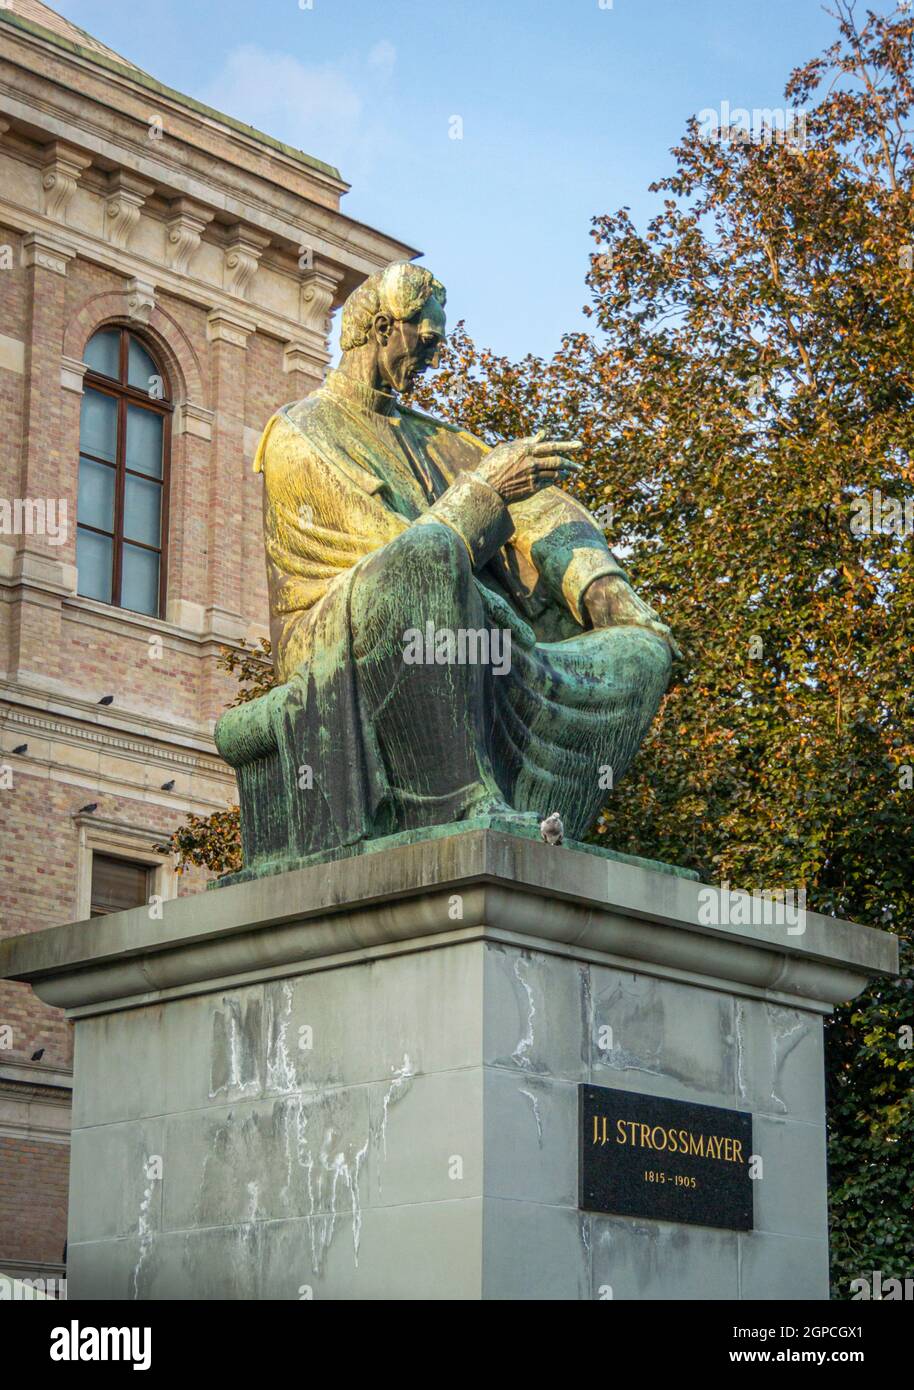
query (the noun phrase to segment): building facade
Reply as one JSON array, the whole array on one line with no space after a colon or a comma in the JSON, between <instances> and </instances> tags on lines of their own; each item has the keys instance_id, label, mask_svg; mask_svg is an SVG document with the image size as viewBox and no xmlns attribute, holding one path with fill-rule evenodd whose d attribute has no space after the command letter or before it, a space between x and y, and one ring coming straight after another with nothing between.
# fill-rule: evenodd
<instances>
[{"instance_id":1,"label":"building facade","mask_svg":"<svg viewBox=\"0 0 914 1390\"><path fill-rule=\"evenodd\" d=\"M207 814L236 801L234 777L216 754L211 731L235 684L216 664L221 649L267 635L267 597L261 533L261 480L250 467L261 429L276 407L315 389L328 365L329 315L367 274L414 250L343 215L339 205L347 187L336 170L162 85L36 0L19 0L0 17L0 932L33 931L64 922L202 889L204 874L180 875L154 847L190 813ZM63 1273L68 1171L70 1025L23 986L0 981L0 1271L22 1277L58 1277Z\"/></svg>"}]
</instances>

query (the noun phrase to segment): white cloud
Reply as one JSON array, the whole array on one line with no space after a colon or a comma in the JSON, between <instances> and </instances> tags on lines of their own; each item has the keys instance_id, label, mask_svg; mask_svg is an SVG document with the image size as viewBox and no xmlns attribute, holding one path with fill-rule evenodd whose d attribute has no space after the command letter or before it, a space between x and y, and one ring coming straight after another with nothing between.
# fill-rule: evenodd
<instances>
[{"instance_id":1,"label":"white cloud","mask_svg":"<svg viewBox=\"0 0 914 1390\"><path fill-rule=\"evenodd\" d=\"M308 66L288 53L266 51L252 44L231 50L222 67L200 94L200 100L326 162L339 165L364 138L364 103L352 78L337 64ZM395 53L387 56L386 51L369 63L375 69L392 64ZM384 47L384 41L372 50L372 56Z\"/></svg>"},{"instance_id":2,"label":"white cloud","mask_svg":"<svg viewBox=\"0 0 914 1390\"><path fill-rule=\"evenodd\" d=\"M392 73L396 62L397 53L394 44L386 39L382 39L372 47L367 58L368 66L376 71L385 78L389 77Z\"/></svg>"}]
</instances>

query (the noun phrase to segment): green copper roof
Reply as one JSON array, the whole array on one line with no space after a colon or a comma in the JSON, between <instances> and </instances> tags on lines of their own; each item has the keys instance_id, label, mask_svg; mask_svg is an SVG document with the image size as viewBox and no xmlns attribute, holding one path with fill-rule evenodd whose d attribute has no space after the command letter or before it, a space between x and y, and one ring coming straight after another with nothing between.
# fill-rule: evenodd
<instances>
[{"instance_id":1,"label":"green copper roof","mask_svg":"<svg viewBox=\"0 0 914 1390\"><path fill-rule=\"evenodd\" d=\"M72 40L37 23L23 18L8 9L0 7L0 20L17 28L46 40L55 46L84 58L96 65L120 74L137 84L200 114L214 119L233 130L248 136L296 161L343 183L342 177L336 168L243 123L161 83L140 69L125 61L117 61L104 53Z\"/></svg>"}]
</instances>

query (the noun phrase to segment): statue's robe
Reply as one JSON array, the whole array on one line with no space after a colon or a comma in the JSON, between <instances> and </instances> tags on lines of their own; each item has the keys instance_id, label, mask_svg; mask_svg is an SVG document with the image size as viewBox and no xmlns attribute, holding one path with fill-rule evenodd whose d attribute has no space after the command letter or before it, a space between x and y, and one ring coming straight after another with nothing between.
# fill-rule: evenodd
<instances>
[{"instance_id":1,"label":"statue's robe","mask_svg":"<svg viewBox=\"0 0 914 1390\"><path fill-rule=\"evenodd\" d=\"M288 845L300 854L353 844L361 839L473 817L500 805L541 816L559 810L569 836L580 837L636 752L666 688L671 662L666 642L646 628L629 626L587 631L581 596L594 578L622 572L587 509L553 486L511 507L474 472L489 446L470 434L402 406L336 370L320 390L275 414L266 427L254 463L264 476L264 516L274 658L283 687L269 695L258 718L263 737L245 735L251 753L271 743L277 751L243 801L255 806L268 798L270 777L302 790L286 805ZM510 634L506 653L495 639L488 664L459 661L459 632ZM409 660L424 649L426 661Z\"/></svg>"}]
</instances>

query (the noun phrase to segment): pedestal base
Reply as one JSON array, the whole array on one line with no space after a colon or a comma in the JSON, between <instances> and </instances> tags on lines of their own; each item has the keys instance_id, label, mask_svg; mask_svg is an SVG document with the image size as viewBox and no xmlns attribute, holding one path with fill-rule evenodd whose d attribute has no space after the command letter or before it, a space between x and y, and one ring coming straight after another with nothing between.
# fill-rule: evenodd
<instances>
[{"instance_id":1,"label":"pedestal base","mask_svg":"<svg viewBox=\"0 0 914 1390\"><path fill-rule=\"evenodd\" d=\"M139 910L10 940L0 948L0 972L30 981L43 1000L67 1007L76 1029L68 1287L73 1298L593 1299L825 1299L828 1273L822 1019L832 1006L896 967L896 941L884 933L808 913L800 935L778 925L708 922L708 888L684 878L489 831L477 830L245 883L167 904L163 921ZM753 1185L754 1229L748 1232L578 1209L578 1086L582 1083L750 1112L763 1174Z\"/></svg>"}]
</instances>

